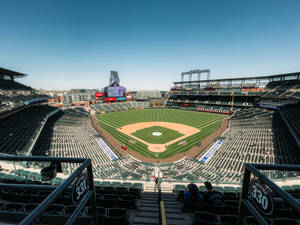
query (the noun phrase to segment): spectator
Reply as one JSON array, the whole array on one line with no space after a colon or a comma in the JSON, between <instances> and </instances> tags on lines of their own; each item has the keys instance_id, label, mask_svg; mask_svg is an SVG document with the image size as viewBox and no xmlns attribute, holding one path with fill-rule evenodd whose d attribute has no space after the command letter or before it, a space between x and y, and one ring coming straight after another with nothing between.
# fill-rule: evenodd
<instances>
[{"instance_id":1,"label":"spectator","mask_svg":"<svg viewBox=\"0 0 300 225\"><path fill-rule=\"evenodd\" d=\"M186 191L185 189L184 198L184 209L188 209L192 207L191 206L199 205L199 204L203 203L204 199L204 195L199 193L199 192L198 188L196 184L191 183L191 184L188 185Z\"/></svg>"},{"instance_id":2,"label":"spectator","mask_svg":"<svg viewBox=\"0 0 300 225\"><path fill-rule=\"evenodd\" d=\"M220 192L213 190L213 187L211 183L207 181L205 182L205 186L207 190L205 193L205 202L209 204L217 205L221 205L222 203L222 196Z\"/></svg>"}]
</instances>

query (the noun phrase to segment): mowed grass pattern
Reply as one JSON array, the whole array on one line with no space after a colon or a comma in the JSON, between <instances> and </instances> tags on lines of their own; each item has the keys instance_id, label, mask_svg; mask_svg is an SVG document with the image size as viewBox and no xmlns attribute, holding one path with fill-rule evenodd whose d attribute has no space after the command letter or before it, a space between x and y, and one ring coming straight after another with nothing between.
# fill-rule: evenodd
<instances>
[{"instance_id":1,"label":"mowed grass pattern","mask_svg":"<svg viewBox=\"0 0 300 225\"><path fill-rule=\"evenodd\" d=\"M96 115L100 126L117 139L121 144L125 144L129 149L138 152L143 155L150 158L156 158L156 154L148 150L146 145L137 141L135 143L129 142L132 138L120 132L116 129L125 125L141 122L155 121L170 122L185 124L199 129L199 132L184 139L186 142L185 146L177 144L183 140L172 144L167 147L166 151L157 154L159 158L165 158L170 157L176 154L184 152L188 150L198 142L204 139L221 126L221 120L226 116L222 115L209 113L179 110L173 109L144 109L142 110L132 110Z\"/></svg>"},{"instance_id":2,"label":"mowed grass pattern","mask_svg":"<svg viewBox=\"0 0 300 225\"><path fill-rule=\"evenodd\" d=\"M169 129L164 127L158 126L152 126L152 127L141 129L131 134L151 144L164 144L168 142L183 136L184 135L174 130ZM159 136L154 136L152 133L154 132L159 132L163 135Z\"/></svg>"}]
</instances>

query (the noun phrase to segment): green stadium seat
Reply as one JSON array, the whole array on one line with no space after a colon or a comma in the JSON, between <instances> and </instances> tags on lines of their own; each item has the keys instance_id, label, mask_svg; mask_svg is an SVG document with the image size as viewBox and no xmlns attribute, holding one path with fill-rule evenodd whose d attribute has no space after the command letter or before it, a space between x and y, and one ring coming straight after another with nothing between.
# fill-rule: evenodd
<instances>
[{"instance_id":1,"label":"green stadium seat","mask_svg":"<svg viewBox=\"0 0 300 225\"><path fill-rule=\"evenodd\" d=\"M236 190L236 188L235 187L225 186L224 187L224 191L227 192L235 192Z\"/></svg>"},{"instance_id":2,"label":"green stadium seat","mask_svg":"<svg viewBox=\"0 0 300 225\"><path fill-rule=\"evenodd\" d=\"M219 186L215 186L213 187L215 191L224 192L224 188Z\"/></svg>"}]
</instances>

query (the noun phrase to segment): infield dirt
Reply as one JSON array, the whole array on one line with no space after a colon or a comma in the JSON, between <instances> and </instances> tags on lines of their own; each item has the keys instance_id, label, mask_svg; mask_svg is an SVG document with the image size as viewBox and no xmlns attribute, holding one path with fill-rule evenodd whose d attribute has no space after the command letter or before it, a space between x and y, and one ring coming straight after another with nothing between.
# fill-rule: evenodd
<instances>
[{"instance_id":1,"label":"infield dirt","mask_svg":"<svg viewBox=\"0 0 300 225\"><path fill-rule=\"evenodd\" d=\"M139 123L135 123L123 126L117 129L119 131L137 140L142 143L146 144L148 146L148 150L154 152L162 152L166 150L166 147L174 143L184 139L200 131L199 129L186 125L177 123L165 122L141 122ZM159 126L178 131L180 133L184 135L180 137L168 142L165 144L151 144L131 134L139 130L144 129L149 127L153 127L154 126Z\"/></svg>"}]
</instances>

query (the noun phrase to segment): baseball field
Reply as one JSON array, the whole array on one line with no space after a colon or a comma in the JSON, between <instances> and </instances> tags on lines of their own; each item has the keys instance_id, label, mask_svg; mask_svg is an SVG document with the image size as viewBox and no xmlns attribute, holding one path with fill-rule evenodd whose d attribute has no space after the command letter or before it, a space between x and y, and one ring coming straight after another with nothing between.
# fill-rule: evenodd
<instances>
[{"instance_id":1,"label":"baseball field","mask_svg":"<svg viewBox=\"0 0 300 225\"><path fill-rule=\"evenodd\" d=\"M173 109L142 109L138 110L131 110L97 115L98 125L119 141L121 145L126 145L128 149L135 151L149 158L167 158L179 153L185 152L207 137L220 127L224 115L200 112L188 111Z\"/></svg>"}]
</instances>

